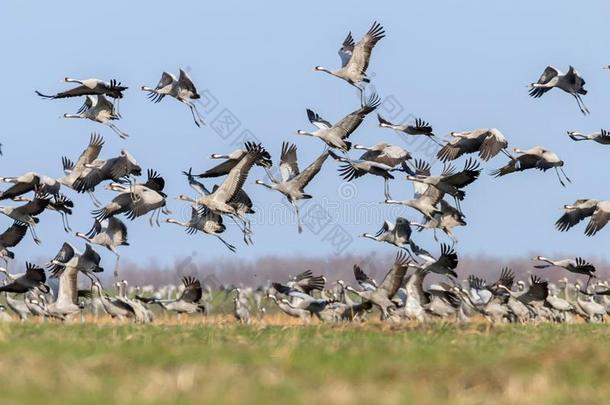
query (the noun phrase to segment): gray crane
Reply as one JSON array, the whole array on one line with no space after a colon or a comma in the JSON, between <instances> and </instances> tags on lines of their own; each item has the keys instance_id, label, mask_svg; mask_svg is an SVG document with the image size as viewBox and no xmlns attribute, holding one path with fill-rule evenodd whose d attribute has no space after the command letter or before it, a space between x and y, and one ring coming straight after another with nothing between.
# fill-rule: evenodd
<instances>
[{"instance_id":1,"label":"gray crane","mask_svg":"<svg viewBox=\"0 0 610 405\"><path fill-rule=\"evenodd\" d=\"M551 89L556 87L573 96L576 100L580 110L584 115L589 114L589 111L582 101L581 95L586 95L587 91L584 89L585 81L575 69L570 65L568 72L564 74L556 68L552 66L547 66L537 82L529 84L529 95L535 98L539 98Z\"/></svg>"},{"instance_id":2,"label":"gray crane","mask_svg":"<svg viewBox=\"0 0 610 405\"><path fill-rule=\"evenodd\" d=\"M307 113L309 120L318 130L312 132L301 130L297 130L297 134L319 138L326 143L329 147L339 149L343 151L349 151L353 144L347 140L352 133L360 126L366 116L377 108L381 104L381 100L376 94L372 94L367 101L358 109L352 112L335 124L332 124L324 119L320 115L307 108Z\"/></svg>"},{"instance_id":3,"label":"gray crane","mask_svg":"<svg viewBox=\"0 0 610 405\"><path fill-rule=\"evenodd\" d=\"M266 171L271 182L270 185L258 179L255 183L279 192L285 196L294 208L296 213L298 232L302 233L302 226L299 213L298 201L302 199L308 199L313 197L305 193L304 189L320 171L324 163L329 155L330 151L325 151L301 173L299 170L296 145L284 142L282 148L279 167L280 169L281 179L276 179L270 171Z\"/></svg>"},{"instance_id":4,"label":"gray crane","mask_svg":"<svg viewBox=\"0 0 610 405\"><path fill-rule=\"evenodd\" d=\"M34 227L39 223L39 219L37 216L41 214L48 207L51 202L51 198L46 194L37 193L34 199L21 206L14 207L0 206L0 213L1 213L16 221L29 225L28 227L36 244L40 244L41 240L37 237Z\"/></svg>"},{"instance_id":5,"label":"gray crane","mask_svg":"<svg viewBox=\"0 0 610 405\"><path fill-rule=\"evenodd\" d=\"M391 204L398 204L408 206L415 209L421 213L427 218L432 219L437 215L441 215L441 212L437 207L439 203L443 198L445 193L437 188L432 187L427 184L419 182L414 182L414 198L406 200L395 200L391 198L386 199L384 203ZM413 176L422 176L426 177L431 175L431 168L430 164L422 160L417 159L414 163L415 170L411 170L407 167L409 174Z\"/></svg>"},{"instance_id":6,"label":"gray crane","mask_svg":"<svg viewBox=\"0 0 610 405\"><path fill-rule=\"evenodd\" d=\"M6 303L9 309L10 309L18 316L21 321L26 321L31 314L30 310L26 305L23 299L17 299L11 296L11 294L5 292L5 297ZM5 285L7 284L5 280Z\"/></svg>"},{"instance_id":7,"label":"gray crane","mask_svg":"<svg viewBox=\"0 0 610 405\"><path fill-rule=\"evenodd\" d=\"M421 267L427 272L448 276L450 280L457 279L458 276L455 270L458 264L458 255L452 247L446 244L441 244L441 254L437 257L428 258L426 263Z\"/></svg>"},{"instance_id":8,"label":"gray crane","mask_svg":"<svg viewBox=\"0 0 610 405\"><path fill-rule=\"evenodd\" d=\"M402 249L408 250L410 246L412 230L410 221L408 219L401 217L397 217L395 223L385 220L382 226L375 234L365 233L361 235L362 237L374 240L376 241L388 243Z\"/></svg>"},{"instance_id":9,"label":"gray crane","mask_svg":"<svg viewBox=\"0 0 610 405\"><path fill-rule=\"evenodd\" d=\"M446 235L450 237L453 243L457 243L457 239L453 233L453 228L460 226L466 226L465 216L461 211L451 205L444 199L440 201L440 212L434 213L432 218L423 218L427 221L423 223L412 222L411 225L420 228L420 230L425 229L433 229L434 233L434 239L438 241L436 230L439 229L443 231Z\"/></svg>"},{"instance_id":10,"label":"gray crane","mask_svg":"<svg viewBox=\"0 0 610 405\"><path fill-rule=\"evenodd\" d=\"M52 196L52 199L45 209L57 212L61 215L63 229L67 233L71 232L71 230L68 219L68 215L72 215L72 208L74 208L74 202L61 192ZM14 197L12 201L29 202L27 203L34 201L34 199L22 196Z\"/></svg>"},{"instance_id":11,"label":"gray crane","mask_svg":"<svg viewBox=\"0 0 610 405\"><path fill-rule=\"evenodd\" d=\"M593 236L605 226L610 219L610 201L603 201L592 199L579 199L572 204L564 205L565 213L556 221L555 225L558 230L563 232L568 230L586 218L591 217L591 218L585 229L585 236Z\"/></svg>"},{"instance_id":12,"label":"gray crane","mask_svg":"<svg viewBox=\"0 0 610 405\"><path fill-rule=\"evenodd\" d=\"M512 157L510 161L504 166L490 173L492 176L499 177L512 173L532 169L537 169L542 171L546 171L550 169L555 169L560 184L565 187L565 184L560 175L560 170L566 181L572 183L563 170L564 162L553 152L541 146L536 146L527 150L516 148L512 149L516 153L520 154L517 158Z\"/></svg>"},{"instance_id":13,"label":"gray crane","mask_svg":"<svg viewBox=\"0 0 610 405\"><path fill-rule=\"evenodd\" d=\"M204 306L200 302L203 292L200 281L193 277L184 277L182 281L184 289L180 296L176 299L155 299L153 302L158 304L166 310L174 311L179 314L184 313L192 314L193 313L204 313Z\"/></svg>"},{"instance_id":14,"label":"gray crane","mask_svg":"<svg viewBox=\"0 0 610 405\"><path fill-rule=\"evenodd\" d=\"M161 212L167 214L171 213L166 208L166 199L167 195L163 192L165 185L165 179L155 171L149 168L147 182L139 184L132 183L128 186L116 183L111 183L108 187L108 189L121 193L105 206L92 212L96 220L101 221L110 218L119 214L125 214L129 220L133 220L152 212L149 222L152 227L155 219L157 226L160 226L159 219Z\"/></svg>"},{"instance_id":15,"label":"gray crane","mask_svg":"<svg viewBox=\"0 0 610 405\"><path fill-rule=\"evenodd\" d=\"M378 123L379 127L392 129L395 131L409 135L416 136L422 135L427 137L438 145L442 147L442 143L438 140L433 132L432 126L427 122L419 118L415 119L414 123L401 124L397 124L393 123L383 118L379 113L377 116L379 124Z\"/></svg>"},{"instance_id":16,"label":"gray crane","mask_svg":"<svg viewBox=\"0 0 610 405\"><path fill-rule=\"evenodd\" d=\"M100 94L101 95L87 95L84 105L81 108L76 114L64 114L64 118L84 119L88 119L107 126L113 130L120 138L125 139L130 136L128 134L122 131L114 124L110 121L118 120L121 118L114 106L104 95Z\"/></svg>"},{"instance_id":17,"label":"gray crane","mask_svg":"<svg viewBox=\"0 0 610 405\"><path fill-rule=\"evenodd\" d=\"M410 263L405 252L401 251L397 255L393 266L388 272L379 287L373 290L356 290L349 286L346 287L347 290L356 294L364 300L369 301L375 306L380 309L382 319L386 319L392 314L393 310L396 306L391 300L402 284Z\"/></svg>"},{"instance_id":18,"label":"gray crane","mask_svg":"<svg viewBox=\"0 0 610 405\"><path fill-rule=\"evenodd\" d=\"M46 275L43 268L37 266L26 261L26 273L5 285L0 287L0 292L14 293L19 294L25 293L33 289L37 289L45 293L50 292L50 288L46 285Z\"/></svg>"},{"instance_id":19,"label":"gray crane","mask_svg":"<svg viewBox=\"0 0 610 405\"><path fill-rule=\"evenodd\" d=\"M177 199L183 201L189 202L193 204L191 214L191 222L196 225L203 233L216 234L222 233L226 229L223 223L221 215L213 212L206 207L198 204L198 200L184 195L179 195ZM244 240L246 244L252 244L250 222L245 215L252 214L256 212L252 209L253 203L248 195L243 188L237 191L229 203L235 210L235 216L229 216L242 231L244 235ZM203 197L211 194L219 188L216 184L210 192L203 183L197 181L190 168L188 172L184 171L182 173L186 175L190 186L197 192L199 197ZM237 221L236 217L242 218L244 227ZM180 225L188 224L188 222L179 221L181 223L171 222ZM231 250L235 248L233 245L225 244ZM196 212L202 215L197 214L197 219L195 216ZM220 240L224 243L226 241Z\"/></svg>"},{"instance_id":20,"label":"gray crane","mask_svg":"<svg viewBox=\"0 0 610 405\"><path fill-rule=\"evenodd\" d=\"M384 194L386 199L389 199L389 180L395 177L390 173L394 168L386 164L370 160L358 159L357 160L338 155L332 151L328 151L330 155L334 160L345 163L339 167L339 172L343 179L348 182L368 174L381 177L384 179Z\"/></svg>"},{"instance_id":21,"label":"gray crane","mask_svg":"<svg viewBox=\"0 0 610 405\"><path fill-rule=\"evenodd\" d=\"M354 149L365 150L365 152L361 155L359 159L383 164L395 168L412 159L411 154L406 150L396 145L393 145L383 142L369 147L361 145L354 145Z\"/></svg>"},{"instance_id":22,"label":"gray crane","mask_svg":"<svg viewBox=\"0 0 610 405\"><path fill-rule=\"evenodd\" d=\"M452 138L438 151L437 158L444 162L454 160L465 154L478 153L480 158L486 162L501 152L512 159L512 156L505 150L508 146L508 142L502 133L497 128L485 128L471 131L459 132L450 132Z\"/></svg>"},{"instance_id":23,"label":"gray crane","mask_svg":"<svg viewBox=\"0 0 610 405\"><path fill-rule=\"evenodd\" d=\"M222 233L227 229L223 222L222 216L214 213L206 207L202 207L196 208L191 206L191 218L187 221L182 221L177 219L171 218L166 219L165 222L175 224L186 228L186 232L192 235L199 231L205 234L212 235L218 238L230 251L235 252L237 247L225 241L220 235Z\"/></svg>"},{"instance_id":24,"label":"gray crane","mask_svg":"<svg viewBox=\"0 0 610 405\"><path fill-rule=\"evenodd\" d=\"M199 127L205 123L193 101L200 98L194 83L185 70L180 69L178 79L172 74L167 72L163 72L160 80L155 88L145 86L141 86L141 90L149 93L148 98L152 101L156 103L160 102L165 96L170 96L185 104L190 108L195 124Z\"/></svg>"},{"instance_id":25,"label":"gray crane","mask_svg":"<svg viewBox=\"0 0 610 405\"><path fill-rule=\"evenodd\" d=\"M146 323L153 322L154 318L154 314L139 300L129 298L127 294L128 282L125 280L116 281L115 284L118 294L115 298L116 300L121 302L124 306L132 308L134 321L140 323Z\"/></svg>"},{"instance_id":26,"label":"gray crane","mask_svg":"<svg viewBox=\"0 0 610 405\"><path fill-rule=\"evenodd\" d=\"M95 281L92 285L92 291L97 293L99 299L105 312L113 318L121 320L128 318L135 318L135 312L133 307L118 297L110 297L105 294L102 286L99 281Z\"/></svg>"},{"instance_id":27,"label":"gray crane","mask_svg":"<svg viewBox=\"0 0 610 405\"><path fill-rule=\"evenodd\" d=\"M45 95L38 91L34 91L41 97L47 99L59 99L77 97L91 95L104 95L114 99L115 100L117 115L118 113L118 100L123 98L123 92L129 88L121 85L121 83L114 79L109 82L98 79L76 79L66 77L63 82L70 83L76 83L80 85L69 90L57 93L53 95Z\"/></svg>"},{"instance_id":28,"label":"gray crane","mask_svg":"<svg viewBox=\"0 0 610 405\"><path fill-rule=\"evenodd\" d=\"M101 273L104 269L100 267L101 257L93 248L89 243L86 243L85 251L81 253L70 244L65 242L52 260L47 263L47 267L53 276L60 276L62 272L69 268L73 267L76 268L88 277L89 279L99 281L95 273Z\"/></svg>"},{"instance_id":29,"label":"gray crane","mask_svg":"<svg viewBox=\"0 0 610 405\"><path fill-rule=\"evenodd\" d=\"M212 159L225 159L223 162L211 168L200 174L194 176L200 178L209 178L227 175L248 152L246 148L239 148L227 155L219 154L213 154L209 157ZM267 151L263 151L259 160L254 163L257 165L266 168L270 168L272 165L271 155Z\"/></svg>"},{"instance_id":30,"label":"gray crane","mask_svg":"<svg viewBox=\"0 0 610 405\"><path fill-rule=\"evenodd\" d=\"M584 134L580 132L576 131L568 131L567 133L570 138L575 141L586 141L588 140L593 141L602 145L610 145L610 133L606 130L602 129L598 132L596 132L589 134Z\"/></svg>"},{"instance_id":31,"label":"gray crane","mask_svg":"<svg viewBox=\"0 0 610 405\"><path fill-rule=\"evenodd\" d=\"M291 302L287 300L283 302L294 309L299 309L307 311L312 316L314 315L320 319L320 313L325 310L328 306L336 301L332 299L316 298L302 291L288 287L289 286L276 283L272 283L273 288L279 293L283 294L296 299Z\"/></svg>"},{"instance_id":32,"label":"gray crane","mask_svg":"<svg viewBox=\"0 0 610 405\"><path fill-rule=\"evenodd\" d=\"M20 176L12 177L0 177L0 181L14 184L5 191L0 192L0 200L10 199L14 199L29 192L48 193L46 194L58 195L61 187L61 185L57 180L45 175L34 172L28 172Z\"/></svg>"},{"instance_id":33,"label":"gray crane","mask_svg":"<svg viewBox=\"0 0 610 405\"><path fill-rule=\"evenodd\" d=\"M289 288L311 295L316 290L322 291L324 288L327 279L323 276L315 276L311 270L307 270L300 273L290 279L286 284Z\"/></svg>"},{"instance_id":34,"label":"gray crane","mask_svg":"<svg viewBox=\"0 0 610 405\"><path fill-rule=\"evenodd\" d=\"M382 26L378 22L374 22L368 32L356 44L350 31L339 50L339 55L341 59L341 68L334 70L330 70L321 66L316 66L313 70L324 72L341 79L358 89L363 100L364 96L364 83L369 83L370 81L366 74L372 51L377 42L385 37L385 32Z\"/></svg>"},{"instance_id":35,"label":"gray crane","mask_svg":"<svg viewBox=\"0 0 610 405\"><path fill-rule=\"evenodd\" d=\"M246 303L240 300L238 296L233 297L234 309L233 313L236 320L241 323L246 324L250 323L250 311Z\"/></svg>"},{"instance_id":36,"label":"gray crane","mask_svg":"<svg viewBox=\"0 0 610 405\"><path fill-rule=\"evenodd\" d=\"M63 82L70 83L76 83L80 85L69 90L57 93L53 95L45 95L36 90L36 94L43 98L52 99L58 99L76 97L90 95L105 95L114 99L118 99L123 98L123 92L129 88L121 85L121 83L113 79L109 82L98 79L75 79L66 77Z\"/></svg>"},{"instance_id":37,"label":"gray crane","mask_svg":"<svg viewBox=\"0 0 610 405\"><path fill-rule=\"evenodd\" d=\"M585 291L588 288L591 278L595 278L596 267L581 257L554 260L541 256L537 256L532 259L535 260L547 263L542 265L535 265L534 267L538 269L543 269L551 267L559 267L575 274L580 274L588 276L587 282L585 287Z\"/></svg>"},{"instance_id":38,"label":"gray crane","mask_svg":"<svg viewBox=\"0 0 610 405\"><path fill-rule=\"evenodd\" d=\"M376 290L379 286L377 282L372 278L358 265L353 265L353 271L354 277L360 287L363 291L368 291L372 292ZM344 286L345 290L347 290L347 286Z\"/></svg>"},{"instance_id":39,"label":"gray crane","mask_svg":"<svg viewBox=\"0 0 610 405\"><path fill-rule=\"evenodd\" d=\"M71 189L75 189L75 184L78 179L87 177L93 170L100 170L104 162L98 159L99 155L104 144L104 139L98 134L92 132L89 143L80 155L78 159L75 163L66 157L62 157L62 167L66 175L56 180L61 184ZM95 197L93 193L94 185L87 190L83 190L85 185L82 185L81 192L86 191L96 206L101 205Z\"/></svg>"},{"instance_id":40,"label":"gray crane","mask_svg":"<svg viewBox=\"0 0 610 405\"><path fill-rule=\"evenodd\" d=\"M114 272L115 278L118 278L118 272L120 255L116 249L120 246L129 246L129 243L127 239L128 233L126 225L119 219L115 217L111 217L100 221L94 218L94 223L92 227L87 233L77 232L75 235L85 240L90 243L99 245L104 247L114 254L116 258Z\"/></svg>"},{"instance_id":41,"label":"gray crane","mask_svg":"<svg viewBox=\"0 0 610 405\"><path fill-rule=\"evenodd\" d=\"M16 221L0 235L0 257L5 263L8 267L8 259L14 259L15 255L9 248L17 246L23 239L27 232L28 226L27 224Z\"/></svg>"},{"instance_id":42,"label":"gray crane","mask_svg":"<svg viewBox=\"0 0 610 405\"><path fill-rule=\"evenodd\" d=\"M478 162L472 159L468 159L465 163L463 170L456 172L455 166L449 165L445 165L442 173L437 176L418 174L412 175L410 174L406 176L407 180L417 182L431 186L442 192L452 196L457 204L457 208L461 211L460 202L465 197L465 193L462 189L475 181L480 174L481 170Z\"/></svg>"},{"instance_id":43,"label":"gray crane","mask_svg":"<svg viewBox=\"0 0 610 405\"><path fill-rule=\"evenodd\" d=\"M142 169L133 155L123 148L118 156L107 160L98 160L97 157L103 143L96 142L85 151L84 151L76 165L73 169L78 173L72 178L70 178L71 188L80 193L88 192L91 195L97 185L106 180L116 181L123 181L123 177L134 176L140 176L142 173ZM92 197L93 201L97 203L97 199Z\"/></svg>"},{"instance_id":44,"label":"gray crane","mask_svg":"<svg viewBox=\"0 0 610 405\"><path fill-rule=\"evenodd\" d=\"M48 313L53 314L58 317L66 317L79 312L82 310L78 302L79 290L77 289L79 268L73 264L77 262L74 262L62 267L53 268L51 272L51 277L59 279L59 284L56 299L51 303L46 305L46 309Z\"/></svg>"},{"instance_id":45,"label":"gray crane","mask_svg":"<svg viewBox=\"0 0 610 405\"><path fill-rule=\"evenodd\" d=\"M213 212L220 215L228 215L241 221L243 225L241 229L244 234L245 241L250 232L248 222L243 213L241 213L232 201L242 188L252 167L265 153L265 149L259 144L247 143L246 148L248 152L229 172L222 184L210 193L206 190L202 190L205 194L198 197L194 202L197 206L204 206L208 208ZM182 199L189 200L185 195Z\"/></svg>"},{"instance_id":46,"label":"gray crane","mask_svg":"<svg viewBox=\"0 0 610 405\"><path fill-rule=\"evenodd\" d=\"M276 304L281 311L290 316L293 317L305 320L308 320L310 314L307 310L291 306L289 301L282 299L278 300L277 296L270 293L266 296L270 299Z\"/></svg>"}]
</instances>

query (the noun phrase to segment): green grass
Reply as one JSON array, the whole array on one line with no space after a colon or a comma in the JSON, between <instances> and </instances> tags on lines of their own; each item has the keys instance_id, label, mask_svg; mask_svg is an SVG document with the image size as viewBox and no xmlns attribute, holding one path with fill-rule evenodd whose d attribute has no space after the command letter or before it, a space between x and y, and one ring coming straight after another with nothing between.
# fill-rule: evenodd
<instances>
[{"instance_id":1,"label":"green grass","mask_svg":"<svg viewBox=\"0 0 610 405\"><path fill-rule=\"evenodd\" d=\"M346 326L312 325L308 326L240 326L232 323L168 325L24 324L0 325L0 403L88 404L129 403L241 403L333 404L338 403L606 403L610 397L610 327L589 325L491 326L484 324L467 326L437 325L410 327L375 324Z\"/></svg>"}]
</instances>

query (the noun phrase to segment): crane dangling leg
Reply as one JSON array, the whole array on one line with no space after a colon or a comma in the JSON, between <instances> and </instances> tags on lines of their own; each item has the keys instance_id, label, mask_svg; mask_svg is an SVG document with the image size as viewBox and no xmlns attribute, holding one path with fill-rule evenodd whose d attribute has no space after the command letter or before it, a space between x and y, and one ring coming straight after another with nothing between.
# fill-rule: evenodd
<instances>
[{"instance_id":1,"label":"crane dangling leg","mask_svg":"<svg viewBox=\"0 0 610 405\"><path fill-rule=\"evenodd\" d=\"M582 100L582 99L579 94L575 93L573 94L572 94L576 100L579 108L581 112L585 115L589 114L589 111Z\"/></svg>"},{"instance_id":2,"label":"crane dangling leg","mask_svg":"<svg viewBox=\"0 0 610 405\"><path fill-rule=\"evenodd\" d=\"M238 227L243 234L243 239L246 244L251 244L251 239L249 239L248 235L248 231L244 222L240 217L237 217L233 215L230 215L230 217L233 221ZM243 221L241 223L237 220Z\"/></svg>"},{"instance_id":3,"label":"crane dangling leg","mask_svg":"<svg viewBox=\"0 0 610 405\"><path fill-rule=\"evenodd\" d=\"M555 169L555 171L558 179L560 183L563 187L565 187L565 183L563 182L559 173L559 171L556 166Z\"/></svg>"},{"instance_id":4,"label":"crane dangling leg","mask_svg":"<svg viewBox=\"0 0 610 405\"><path fill-rule=\"evenodd\" d=\"M118 280L119 272L118 274L119 266L120 256L117 251L112 250L116 257L115 261L114 274L115 280Z\"/></svg>"},{"instance_id":5,"label":"crane dangling leg","mask_svg":"<svg viewBox=\"0 0 610 405\"><path fill-rule=\"evenodd\" d=\"M389 183L388 178L384 178L384 191L385 199L390 199L389 188Z\"/></svg>"},{"instance_id":6,"label":"crane dangling leg","mask_svg":"<svg viewBox=\"0 0 610 405\"><path fill-rule=\"evenodd\" d=\"M438 141L434 135L430 135L430 136L427 137L439 146L442 147L445 146L439 141Z\"/></svg>"},{"instance_id":7,"label":"crane dangling leg","mask_svg":"<svg viewBox=\"0 0 610 405\"><path fill-rule=\"evenodd\" d=\"M298 233L302 233L302 224L301 224L299 208L296 202L295 201L291 201L291 203L295 209L296 214L297 222Z\"/></svg>"},{"instance_id":8,"label":"crane dangling leg","mask_svg":"<svg viewBox=\"0 0 610 405\"><path fill-rule=\"evenodd\" d=\"M562 167L559 168L559 169L564 176L566 180L570 183L572 183L570 179L566 174Z\"/></svg>"},{"instance_id":9,"label":"crane dangling leg","mask_svg":"<svg viewBox=\"0 0 610 405\"><path fill-rule=\"evenodd\" d=\"M33 225L31 225L27 228L29 228L31 234L34 241L37 245L40 245L42 242L37 236Z\"/></svg>"},{"instance_id":10,"label":"crane dangling leg","mask_svg":"<svg viewBox=\"0 0 610 405\"><path fill-rule=\"evenodd\" d=\"M230 244L223 239L223 238L218 235L214 235L232 252L234 252L236 251L236 247L234 245Z\"/></svg>"},{"instance_id":11,"label":"crane dangling leg","mask_svg":"<svg viewBox=\"0 0 610 405\"><path fill-rule=\"evenodd\" d=\"M87 191L87 193L91 199L95 207L100 208L102 205L100 201L96 198L95 194L91 191Z\"/></svg>"},{"instance_id":12,"label":"crane dangling leg","mask_svg":"<svg viewBox=\"0 0 610 405\"><path fill-rule=\"evenodd\" d=\"M127 133L123 132L115 125L112 123L108 122L104 124L106 125L112 129L120 138L125 139L129 137L129 136Z\"/></svg>"},{"instance_id":13,"label":"crane dangling leg","mask_svg":"<svg viewBox=\"0 0 610 405\"><path fill-rule=\"evenodd\" d=\"M66 233L71 233L72 231L72 230L69 224L67 214L63 212L60 212L61 217L63 226Z\"/></svg>"},{"instance_id":14,"label":"crane dangling leg","mask_svg":"<svg viewBox=\"0 0 610 405\"><path fill-rule=\"evenodd\" d=\"M192 114L193 119L197 127L201 127L201 124L206 124L201 119L199 115L199 113L193 103L189 101L188 101L184 103L189 107Z\"/></svg>"},{"instance_id":15,"label":"crane dangling leg","mask_svg":"<svg viewBox=\"0 0 610 405\"><path fill-rule=\"evenodd\" d=\"M197 108L195 104L191 101L190 103L194 112L195 112L199 121L201 125L205 126L206 125L204 120Z\"/></svg>"},{"instance_id":16,"label":"crane dangling leg","mask_svg":"<svg viewBox=\"0 0 610 405\"><path fill-rule=\"evenodd\" d=\"M119 110L119 98L115 98L117 99L114 99L113 107L114 113L117 117L122 118L122 117Z\"/></svg>"}]
</instances>

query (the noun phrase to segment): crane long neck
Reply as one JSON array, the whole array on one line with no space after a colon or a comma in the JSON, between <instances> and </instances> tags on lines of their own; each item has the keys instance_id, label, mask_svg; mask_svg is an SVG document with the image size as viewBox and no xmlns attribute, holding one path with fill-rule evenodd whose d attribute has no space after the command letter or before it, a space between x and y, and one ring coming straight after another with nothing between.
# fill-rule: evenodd
<instances>
[{"instance_id":1,"label":"crane long neck","mask_svg":"<svg viewBox=\"0 0 610 405\"><path fill-rule=\"evenodd\" d=\"M269 184L262 181L258 181L257 184L261 185L269 189L273 189L273 186Z\"/></svg>"},{"instance_id":2,"label":"crane long neck","mask_svg":"<svg viewBox=\"0 0 610 405\"><path fill-rule=\"evenodd\" d=\"M85 240L88 242L92 243L90 238L86 235L80 232L78 232L74 235Z\"/></svg>"},{"instance_id":3,"label":"crane long neck","mask_svg":"<svg viewBox=\"0 0 610 405\"><path fill-rule=\"evenodd\" d=\"M169 218L165 220L167 221L165 222L175 224L185 227L188 227L189 224L185 222L177 220L178 219L170 218Z\"/></svg>"}]
</instances>

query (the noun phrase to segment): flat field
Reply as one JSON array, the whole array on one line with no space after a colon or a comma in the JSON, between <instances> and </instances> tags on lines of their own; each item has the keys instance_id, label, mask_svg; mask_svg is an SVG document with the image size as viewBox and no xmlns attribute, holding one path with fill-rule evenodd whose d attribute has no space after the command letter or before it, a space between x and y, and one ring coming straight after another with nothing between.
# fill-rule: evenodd
<instances>
[{"instance_id":1,"label":"flat field","mask_svg":"<svg viewBox=\"0 0 610 405\"><path fill-rule=\"evenodd\" d=\"M495 326L479 323L463 326L440 324L415 326L372 323L353 325L294 325L271 319L249 325L238 325L227 319L184 318L179 322L166 320L152 325L117 324L112 322L90 323L12 323L0 325L0 404L95 404L124 403L147 404L233 403L340 404L379 403L397 404L412 403L608 403L610 396L610 328L605 325L509 325Z\"/></svg>"}]
</instances>

